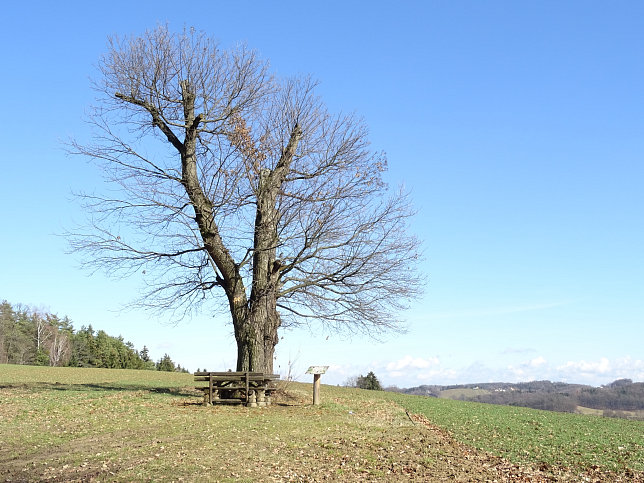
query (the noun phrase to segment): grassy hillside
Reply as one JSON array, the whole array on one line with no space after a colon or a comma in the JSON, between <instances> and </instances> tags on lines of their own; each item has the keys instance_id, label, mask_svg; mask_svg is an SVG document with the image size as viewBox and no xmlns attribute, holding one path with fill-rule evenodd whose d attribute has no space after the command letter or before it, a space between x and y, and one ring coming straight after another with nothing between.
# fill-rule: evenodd
<instances>
[{"instance_id":1,"label":"grassy hillside","mask_svg":"<svg viewBox=\"0 0 644 483\"><path fill-rule=\"evenodd\" d=\"M143 371L60 368L0 365L0 480L107 481L159 480L190 481L200 480L221 481L492 481L508 481L512 479L578 481L583 477L605 480L644 481L644 422L609 419L378 392L322 386L322 406L310 406L311 384L290 383L271 408L203 407L191 375Z\"/></svg>"},{"instance_id":2,"label":"grassy hillside","mask_svg":"<svg viewBox=\"0 0 644 483\"><path fill-rule=\"evenodd\" d=\"M478 397L478 396L490 394L490 391L478 389L462 388L457 389L449 389L441 391L439 395L440 398L447 399L462 400L462 399Z\"/></svg>"}]
</instances>

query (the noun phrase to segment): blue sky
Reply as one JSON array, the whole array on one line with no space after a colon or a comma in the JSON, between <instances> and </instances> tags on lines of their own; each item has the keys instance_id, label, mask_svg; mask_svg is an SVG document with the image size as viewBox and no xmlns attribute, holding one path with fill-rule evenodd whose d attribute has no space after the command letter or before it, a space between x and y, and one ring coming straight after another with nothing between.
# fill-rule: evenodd
<instances>
[{"instance_id":1,"label":"blue sky","mask_svg":"<svg viewBox=\"0 0 644 483\"><path fill-rule=\"evenodd\" d=\"M315 327L285 333L277 349L279 370L285 375L289 365L301 381L309 364L331 365L322 382L341 384L349 377L373 370L386 386L545 379L601 385L623 376L644 382L644 168L641 160L644 153L644 5L640 2L547 1L273 2L118 2L16 2L4 7L0 27L2 114L1 139L2 236L0 250L0 298L69 316L77 327L89 324L132 341L139 350L145 343L156 360L166 352L190 370L234 368L236 353L232 331L225 319L204 313L173 327L166 318L120 308L138 292L137 280L114 280L82 271L60 234L84 219L71 191L103 189L99 170L79 158L65 156L63 142L71 137L86 139L90 133L82 117L94 98L89 82L109 35L138 34L161 23L177 30L190 25L219 39L224 47L244 42L268 59L277 75L310 74L320 81L319 93L333 111L356 112L366 120L374 148L388 152L388 182L410 188L418 211L412 228L424 242L425 258L420 267L428 282L424 296L406 313L408 332L380 341L321 332Z\"/></svg>"}]
</instances>

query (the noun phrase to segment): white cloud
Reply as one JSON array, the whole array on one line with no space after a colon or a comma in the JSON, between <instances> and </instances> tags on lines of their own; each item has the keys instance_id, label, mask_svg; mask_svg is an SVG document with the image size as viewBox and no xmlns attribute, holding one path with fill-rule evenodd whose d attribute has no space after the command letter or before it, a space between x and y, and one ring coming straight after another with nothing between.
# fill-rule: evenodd
<instances>
[{"instance_id":1,"label":"white cloud","mask_svg":"<svg viewBox=\"0 0 644 483\"><path fill-rule=\"evenodd\" d=\"M336 364L331 364L327 370L327 374L332 375L339 379L346 380L346 378L356 376L359 374L360 369L353 365L347 364L340 365Z\"/></svg>"},{"instance_id":2,"label":"white cloud","mask_svg":"<svg viewBox=\"0 0 644 483\"><path fill-rule=\"evenodd\" d=\"M401 371L392 371L387 373L388 377L393 378L400 378L405 376L406 374L405 372Z\"/></svg>"},{"instance_id":3,"label":"white cloud","mask_svg":"<svg viewBox=\"0 0 644 483\"><path fill-rule=\"evenodd\" d=\"M467 366L452 365L448 367L437 357L415 357L410 354L393 361L382 360L364 364L353 364L331 365L323 381L328 384L342 384L349 378L373 370L384 386L395 385L402 387L412 387L425 384L438 384L442 385L493 382L507 382L514 383L538 380L549 380L555 382L577 383L598 386L606 384L618 379L625 378L644 382L644 360L629 357L617 358L599 357L595 360L589 359L570 360L565 362L549 360L543 355L537 355L512 365L495 365L492 360L470 362ZM299 380L309 381L307 376Z\"/></svg>"},{"instance_id":4,"label":"white cloud","mask_svg":"<svg viewBox=\"0 0 644 483\"><path fill-rule=\"evenodd\" d=\"M416 380L423 382L436 381L436 380L444 382L450 381L454 381L459 375L458 371L443 368L439 368L435 370L419 372L416 376Z\"/></svg>"},{"instance_id":5,"label":"white cloud","mask_svg":"<svg viewBox=\"0 0 644 483\"><path fill-rule=\"evenodd\" d=\"M635 381L644 381L644 360L634 359L630 357L625 357L611 360L602 356L599 360L591 361L582 360L580 361L568 361L564 364L557 367L556 370L561 375L563 380L586 382L596 385L605 384L617 379L626 378L632 379Z\"/></svg>"},{"instance_id":6,"label":"white cloud","mask_svg":"<svg viewBox=\"0 0 644 483\"><path fill-rule=\"evenodd\" d=\"M637 381L644 381L644 361L627 357L612 359L601 357L595 360L582 360L570 361L557 365L549 363L544 357L540 356L514 366L508 366L505 372L501 371L496 372L499 380L504 379L519 382L525 382L533 380L546 380L574 383L588 384L598 386L609 383L617 379L628 378Z\"/></svg>"},{"instance_id":7,"label":"white cloud","mask_svg":"<svg viewBox=\"0 0 644 483\"><path fill-rule=\"evenodd\" d=\"M517 365L511 365L507 367L505 374L501 373L502 375L496 380L501 380L505 382L523 382L533 380L547 379L549 370L546 359L542 356L539 356L530 360L522 362Z\"/></svg>"},{"instance_id":8,"label":"white cloud","mask_svg":"<svg viewBox=\"0 0 644 483\"><path fill-rule=\"evenodd\" d=\"M439 363L438 358L434 357L427 359L422 358L418 357L415 358L409 355L408 355L403 358L397 361L388 363L386 366L387 371L400 371L404 369L422 369L427 368L433 365L438 365Z\"/></svg>"},{"instance_id":9,"label":"white cloud","mask_svg":"<svg viewBox=\"0 0 644 483\"><path fill-rule=\"evenodd\" d=\"M603 357L598 361L593 362L579 361L569 361L557 368L557 371L586 374L607 374L611 369L611 363L607 358Z\"/></svg>"}]
</instances>

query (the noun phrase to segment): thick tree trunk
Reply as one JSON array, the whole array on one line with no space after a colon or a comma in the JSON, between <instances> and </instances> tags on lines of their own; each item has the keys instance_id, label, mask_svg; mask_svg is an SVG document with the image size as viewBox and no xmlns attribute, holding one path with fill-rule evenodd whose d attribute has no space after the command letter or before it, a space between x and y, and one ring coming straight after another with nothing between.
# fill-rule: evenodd
<instances>
[{"instance_id":1,"label":"thick tree trunk","mask_svg":"<svg viewBox=\"0 0 644 483\"><path fill-rule=\"evenodd\" d=\"M247 313L246 320L241 322L235 334L238 350L237 371L251 371L269 373L273 373L273 364L275 347L278 342L278 329L280 322L275 303L270 301L275 297L263 297L257 300L253 300L251 309Z\"/></svg>"},{"instance_id":2,"label":"thick tree trunk","mask_svg":"<svg viewBox=\"0 0 644 483\"><path fill-rule=\"evenodd\" d=\"M262 332L250 321L245 323L243 328L237 337L237 343L238 353L236 370L239 371L265 372L263 341Z\"/></svg>"}]
</instances>

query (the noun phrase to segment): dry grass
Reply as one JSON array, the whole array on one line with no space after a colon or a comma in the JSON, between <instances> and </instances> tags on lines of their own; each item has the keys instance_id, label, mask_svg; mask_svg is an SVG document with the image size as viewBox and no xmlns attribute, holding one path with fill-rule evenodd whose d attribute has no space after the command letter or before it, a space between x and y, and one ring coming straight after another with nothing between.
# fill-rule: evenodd
<instances>
[{"instance_id":1,"label":"dry grass","mask_svg":"<svg viewBox=\"0 0 644 483\"><path fill-rule=\"evenodd\" d=\"M322 386L322 406L311 406L312 384L287 383L276 395L270 408L203 407L201 394L193 390L192 376L183 374L163 374L140 371L111 371L0 366L0 480L19 481L135 481L148 480L181 481L545 481L553 477L536 469L521 468L460 443L425 417L408 415L401 405L386 394ZM559 472L560 479L574 478L571 473Z\"/></svg>"}]
</instances>

